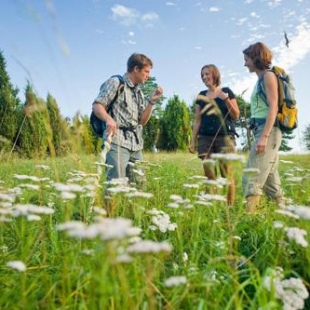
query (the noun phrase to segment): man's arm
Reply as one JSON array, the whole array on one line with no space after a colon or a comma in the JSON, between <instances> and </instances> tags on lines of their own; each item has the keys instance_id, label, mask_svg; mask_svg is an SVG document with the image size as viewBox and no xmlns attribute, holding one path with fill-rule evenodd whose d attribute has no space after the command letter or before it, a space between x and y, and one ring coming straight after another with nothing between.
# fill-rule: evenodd
<instances>
[{"instance_id":1,"label":"man's arm","mask_svg":"<svg viewBox=\"0 0 310 310\"><path fill-rule=\"evenodd\" d=\"M162 97L163 93L163 89L160 87L158 87L153 93L150 97L149 100L148 104L142 113L139 122L139 124L144 125L142 126L146 125L150 118L152 113L153 107L160 98Z\"/></svg>"}]
</instances>

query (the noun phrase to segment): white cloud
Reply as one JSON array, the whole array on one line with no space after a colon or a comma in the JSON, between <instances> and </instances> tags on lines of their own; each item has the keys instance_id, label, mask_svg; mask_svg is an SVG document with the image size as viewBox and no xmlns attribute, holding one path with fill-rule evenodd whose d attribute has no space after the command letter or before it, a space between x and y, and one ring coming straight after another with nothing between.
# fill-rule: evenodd
<instances>
[{"instance_id":1,"label":"white cloud","mask_svg":"<svg viewBox=\"0 0 310 310\"><path fill-rule=\"evenodd\" d=\"M247 20L246 16L245 18L241 18L238 20L237 20L236 24L239 26L243 25Z\"/></svg>"},{"instance_id":2,"label":"white cloud","mask_svg":"<svg viewBox=\"0 0 310 310\"><path fill-rule=\"evenodd\" d=\"M124 6L116 4L111 8L112 12L113 13L112 18L117 21L120 21L120 23L126 26L127 26L131 25L135 23L139 17L139 13L138 11L134 9L128 8Z\"/></svg>"},{"instance_id":3,"label":"white cloud","mask_svg":"<svg viewBox=\"0 0 310 310\"><path fill-rule=\"evenodd\" d=\"M209 10L209 12L217 12L221 10L217 7L210 7Z\"/></svg>"},{"instance_id":4,"label":"white cloud","mask_svg":"<svg viewBox=\"0 0 310 310\"><path fill-rule=\"evenodd\" d=\"M296 26L296 35L289 36L289 48L285 47L284 40L281 45L274 49L275 53L275 62L286 69L289 70L296 65L305 58L305 57L310 51L310 24L304 18L300 24Z\"/></svg>"},{"instance_id":5,"label":"white cloud","mask_svg":"<svg viewBox=\"0 0 310 310\"><path fill-rule=\"evenodd\" d=\"M167 6L175 6L176 4L172 2L169 2L169 1L164 4Z\"/></svg>"},{"instance_id":6,"label":"white cloud","mask_svg":"<svg viewBox=\"0 0 310 310\"><path fill-rule=\"evenodd\" d=\"M256 12L251 12L250 15L251 17L256 18L260 18L260 14L259 16Z\"/></svg>"},{"instance_id":7,"label":"white cloud","mask_svg":"<svg viewBox=\"0 0 310 310\"><path fill-rule=\"evenodd\" d=\"M273 0L268 2L268 6L272 7L276 7L280 5L282 1L283 0Z\"/></svg>"},{"instance_id":8,"label":"white cloud","mask_svg":"<svg viewBox=\"0 0 310 310\"><path fill-rule=\"evenodd\" d=\"M276 47L271 48L274 54L274 59L273 63L282 67L287 71L289 71L301 61L303 60L310 51L310 24L303 18L301 22L296 28L296 35L289 37L290 41L289 48L285 47L284 36L282 42ZM249 101L252 90L257 80L257 75L246 72L241 74L233 76L234 75L230 75L230 79L231 83L230 87L234 90L235 94L240 94L244 92L244 99ZM248 40L251 45L254 41L258 41L259 36L254 36Z\"/></svg>"},{"instance_id":9,"label":"white cloud","mask_svg":"<svg viewBox=\"0 0 310 310\"><path fill-rule=\"evenodd\" d=\"M160 16L156 13L154 12L151 12L144 14L141 19L143 21L153 21L158 19L159 17Z\"/></svg>"},{"instance_id":10,"label":"white cloud","mask_svg":"<svg viewBox=\"0 0 310 310\"><path fill-rule=\"evenodd\" d=\"M112 13L112 19L119 22L123 25L126 26L130 26L135 24L139 21L144 22L147 27L151 27L154 25L150 23L156 20L160 18L158 14L154 12L150 12L143 14L142 14L137 10L132 8L124 7L126 6L115 4L111 9Z\"/></svg>"}]
</instances>

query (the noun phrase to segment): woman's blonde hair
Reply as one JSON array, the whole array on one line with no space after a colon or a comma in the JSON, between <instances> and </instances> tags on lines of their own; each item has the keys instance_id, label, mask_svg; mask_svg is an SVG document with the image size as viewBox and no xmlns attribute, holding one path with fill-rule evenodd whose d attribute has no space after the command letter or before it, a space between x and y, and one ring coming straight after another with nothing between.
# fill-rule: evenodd
<instances>
[{"instance_id":1,"label":"woman's blonde hair","mask_svg":"<svg viewBox=\"0 0 310 310\"><path fill-rule=\"evenodd\" d=\"M201 79L202 77L202 71L206 68L210 69L210 73L212 74L214 84L216 85L214 86L219 86L221 83L221 77L219 69L214 65L212 64L207 64L209 65L204 65L201 70Z\"/></svg>"}]
</instances>

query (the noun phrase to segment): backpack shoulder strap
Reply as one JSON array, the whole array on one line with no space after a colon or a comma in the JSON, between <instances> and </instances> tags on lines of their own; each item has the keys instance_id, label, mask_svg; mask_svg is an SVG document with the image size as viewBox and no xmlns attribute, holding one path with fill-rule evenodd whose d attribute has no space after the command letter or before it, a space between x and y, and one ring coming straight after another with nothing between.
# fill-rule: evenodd
<instances>
[{"instance_id":1,"label":"backpack shoulder strap","mask_svg":"<svg viewBox=\"0 0 310 310\"><path fill-rule=\"evenodd\" d=\"M111 111L112 107L112 106L115 102L117 99L117 98L121 93L124 89L124 86L125 82L123 76L119 75L114 75L110 77L112 78L117 77L119 81L119 85L116 91L115 95L110 104L107 110L108 114Z\"/></svg>"},{"instance_id":2,"label":"backpack shoulder strap","mask_svg":"<svg viewBox=\"0 0 310 310\"><path fill-rule=\"evenodd\" d=\"M257 92L258 94L267 106L268 106L266 93L264 85L264 79L265 73L259 78L257 86ZM268 70L268 71L273 72L276 76L278 80L278 77L273 68Z\"/></svg>"}]
</instances>

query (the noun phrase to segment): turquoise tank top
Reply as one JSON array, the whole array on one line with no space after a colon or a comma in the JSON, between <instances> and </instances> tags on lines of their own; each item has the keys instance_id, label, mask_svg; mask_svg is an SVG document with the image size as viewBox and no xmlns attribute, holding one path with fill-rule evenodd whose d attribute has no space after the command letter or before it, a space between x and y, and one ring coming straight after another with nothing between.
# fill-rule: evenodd
<instances>
[{"instance_id":1,"label":"turquoise tank top","mask_svg":"<svg viewBox=\"0 0 310 310\"><path fill-rule=\"evenodd\" d=\"M258 80L257 83L256 83L250 98L251 114L251 118L266 119L268 114L269 109L269 105L260 97L257 90L258 88Z\"/></svg>"}]
</instances>

